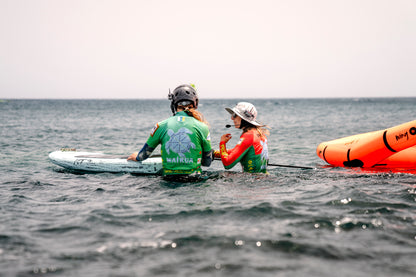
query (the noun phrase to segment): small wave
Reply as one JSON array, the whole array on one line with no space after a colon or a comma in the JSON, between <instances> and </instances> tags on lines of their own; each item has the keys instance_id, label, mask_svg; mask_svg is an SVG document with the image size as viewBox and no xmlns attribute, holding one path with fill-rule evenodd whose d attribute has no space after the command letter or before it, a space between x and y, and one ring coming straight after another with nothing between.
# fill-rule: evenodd
<instances>
[{"instance_id":1,"label":"small wave","mask_svg":"<svg viewBox=\"0 0 416 277\"><path fill-rule=\"evenodd\" d=\"M10 204L15 204L13 205L24 203L24 202L32 200L31 198L24 195L19 194L15 194L11 196L9 201L7 202Z\"/></svg>"},{"instance_id":2,"label":"small wave","mask_svg":"<svg viewBox=\"0 0 416 277\"><path fill-rule=\"evenodd\" d=\"M372 256L361 252L362 251L355 251L349 248L342 248L334 246L330 244L318 243L315 244L311 243L306 243L298 242L294 240L267 240L262 242L262 246L264 246L265 251L276 250L286 253L296 254L322 258L335 260L344 259L351 259L372 258Z\"/></svg>"},{"instance_id":3,"label":"small wave","mask_svg":"<svg viewBox=\"0 0 416 277\"><path fill-rule=\"evenodd\" d=\"M234 213L240 217L247 218L280 218L280 219L284 218L288 218L297 217L298 215L294 212L288 209L284 208L276 207L271 204L268 202L264 202L245 209L239 209L234 212ZM282 203L282 206L284 206L284 203Z\"/></svg>"},{"instance_id":4,"label":"small wave","mask_svg":"<svg viewBox=\"0 0 416 277\"><path fill-rule=\"evenodd\" d=\"M298 215L292 211L288 210L288 209L276 207L267 202L266 202L255 205L244 207L231 205L218 208L207 207L202 209L191 209L183 210L172 213L163 212L159 213L148 213L142 216L143 220L147 221L150 217L154 221L161 221L185 219L194 218L199 219L203 218L228 216L236 220L245 220L263 218L261 219L286 218L297 217Z\"/></svg>"},{"instance_id":5,"label":"small wave","mask_svg":"<svg viewBox=\"0 0 416 277\"><path fill-rule=\"evenodd\" d=\"M70 203L75 204L80 203L84 203L85 201L77 197L73 197L68 195L63 195L55 198L50 199L49 202L54 203L62 203L60 202L66 203Z\"/></svg>"},{"instance_id":6,"label":"small wave","mask_svg":"<svg viewBox=\"0 0 416 277\"><path fill-rule=\"evenodd\" d=\"M402 199L411 203L415 203L416 201L416 187L412 187L405 190L401 195L401 197Z\"/></svg>"},{"instance_id":7,"label":"small wave","mask_svg":"<svg viewBox=\"0 0 416 277\"><path fill-rule=\"evenodd\" d=\"M240 249L250 248L253 251L268 252L272 252L276 251L288 254L293 254L330 259L350 259L373 258L373 256L360 250L355 250L348 247L343 247L329 243L315 242L317 243L305 242L297 238L274 240L276 239L259 239L259 240L241 237L241 238L218 236L210 236L190 235L192 236L180 237L173 240L176 248L180 249L184 248L186 249L201 248L206 249L213 248L225 250Z\"/></svg>"},{"instance_id":8,"label":"small wave","mask_svg":"<svg viewBox=\"0 0 416 277\"><path fill-rule=\"evenodd\" d=\"M40 228L34 231L36 231L40 233L45 233L62 234L74 231L76 232L79 231L87 231L91 230L87 227L83 226L57 226L53 227L50 227Z\"/></svg>"},{"instance_id":9,"label":"small wave","mask_svg":"<svg viewBox=\"0 0 416 277\"><path fill-rule=\"evenodd\" d=\"M298 222L291 224L294 226L301 226L307 229L326 230L330 230L336 233L339 233L343 231L362 230L383 228L383 221L378 217L370 218L366 217L361 219L354 217L347 216L338 219L326 218L318 218L311 220L306 220Z\"/></svg>"},{"instance_id":10,"label":"small wave","mask_svg":"<svg viewBox=\"0 0 416 277\"><path fill-rule=\"evenodd\" d=\"M89 225L94 224L94 225L99 224L105 224L105 225L122 227L131 226L135 226L141 222L149 222L149 216L145 215L138 214L132 213L134 214L129 214L123 211L124 208L128 208L128 206L118 205L114 205L110 208L117 210L121 208L123 210L119 213L118 213L108 209L100 209L92 210L86 218L84 223L89 226Z\"/></svg>"},{"instance_id":11,"label":"small wave","mask_svg":"<svg viewBox=\"0 0 416 277\"><path fill-rule=\"evenodd\" d=\"M382 202L378 202L364 201L354 200L350 198L342 198L344 199L336 200L332 200L326 203L326 205L331 206L342 206L348 204L348 206L352 207L369 208L377 208L396 209L406 209L411 207L408 204L404 203L396 203Z\"/></svg>"}]
</instances>

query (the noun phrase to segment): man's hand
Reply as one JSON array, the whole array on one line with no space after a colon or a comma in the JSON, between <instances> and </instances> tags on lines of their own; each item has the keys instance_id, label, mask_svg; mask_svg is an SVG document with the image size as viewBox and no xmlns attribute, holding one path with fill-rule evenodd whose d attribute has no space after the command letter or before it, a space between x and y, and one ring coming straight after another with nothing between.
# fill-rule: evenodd
<instances>
[{"instance_id":1,"label":"man's hand","mask_svg":"<svg viewBox=\"0 0 416 277\"><path fill-rule=\"evenodd\" d=\"M131 154L127 159L127 160L136 161L137 161L136 158L138 154L138 152L135 152Z\"/></svg>"}]
</instances>

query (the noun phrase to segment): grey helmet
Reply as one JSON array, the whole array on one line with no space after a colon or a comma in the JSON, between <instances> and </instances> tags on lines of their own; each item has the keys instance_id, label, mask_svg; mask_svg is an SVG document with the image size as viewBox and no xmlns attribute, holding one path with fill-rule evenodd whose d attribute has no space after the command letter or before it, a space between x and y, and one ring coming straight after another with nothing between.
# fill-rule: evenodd
<instances>
[{"instance_id":1,"label":"grey helmet","mask_svg":"<svg viewBox=\"0 0 416 277\"><path fill-rule=\"evenodd\" d=\"M192 104L196 110L198 106L198 97L197 93L195 89L192 85L184 84L185 85L181 85L174 89L175 90L171 93L169 89L169 93L168 97L170 101L171 99L171 107L170 105L173 114L177 113L176 112L177 107L179 103L183 105Z\"/></svg>"}]
</instances>

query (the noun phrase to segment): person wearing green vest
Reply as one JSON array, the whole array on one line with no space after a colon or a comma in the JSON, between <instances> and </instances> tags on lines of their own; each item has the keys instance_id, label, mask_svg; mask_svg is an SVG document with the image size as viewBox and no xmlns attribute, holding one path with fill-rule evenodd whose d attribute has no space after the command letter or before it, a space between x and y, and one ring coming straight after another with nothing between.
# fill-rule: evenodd
<instances>
[{"instance_id":1,"label":"person wearing green vest","mask_svg":"<svg viewBox=\"0 0 416 277\"><path fill-rule=\"evenodd\" d=\"M171 179L187 177L199 177L202 171L200 166L210 166L213 159L213 152L211 145L209 128L201 113L197 111L199 99L195 88L191 85L181 85L174 89L173 93L169 92L169 100L171 100L171 108L173 116L156 124L153 128L147 141L139 152L132 153L127 160L138 161L142 161L148 158L157 146L161 143L161 151L163 170L163 175Z\"/></svg>"}]
</instances>

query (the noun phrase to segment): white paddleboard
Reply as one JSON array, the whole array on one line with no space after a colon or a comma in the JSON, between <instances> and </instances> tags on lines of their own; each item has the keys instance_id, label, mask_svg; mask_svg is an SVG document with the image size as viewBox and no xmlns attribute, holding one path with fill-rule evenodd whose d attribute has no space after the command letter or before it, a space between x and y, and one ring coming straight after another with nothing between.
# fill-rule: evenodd
<instances>
[{"instance_id":1,"label":"white paddleboard","mask_svg":"<svg viewBox=\"0 0 416 277\"><path fill-rule=\"evenodd\" d=\"M49 155L50 160L55 164L68 169L87 172L101 172L124 173L151 174L161 174L162 168L162 157L151 157L141 162L131 161L127 161L127 156L103 154L104 153L81 152L74 149L61 149L63 150L51 152Z\"/></svg>"}]
</instances>

